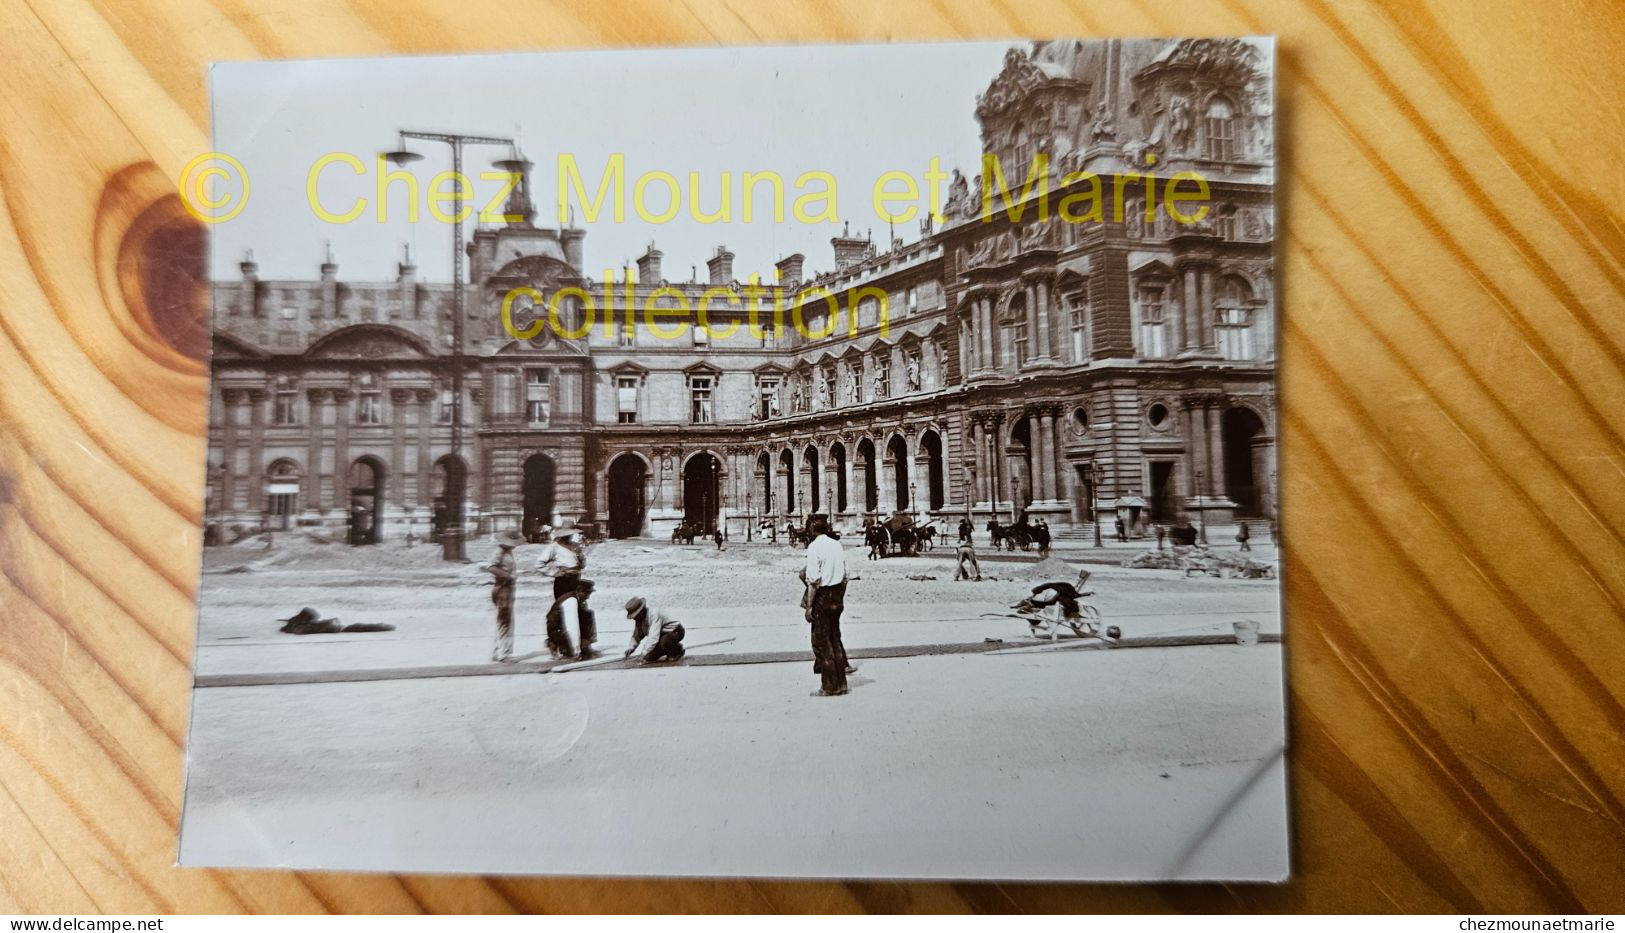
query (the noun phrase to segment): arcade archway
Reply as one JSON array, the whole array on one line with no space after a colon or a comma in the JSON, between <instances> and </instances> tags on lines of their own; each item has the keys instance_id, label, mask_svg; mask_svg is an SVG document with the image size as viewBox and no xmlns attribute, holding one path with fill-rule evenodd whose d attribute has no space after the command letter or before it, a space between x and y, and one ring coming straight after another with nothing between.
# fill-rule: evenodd
<instances>
[{"instance_id":1,"label":"arcade archway","mask_svg":"<svg viewBox=\"0 0 1625 933\"><path fill-rule=\"evenodd\" d=\"M712 453L702 452L690 457L683 469L684 518L691 526L702 530L707 537L716 530L720 512L723 467L721 461Z\"/></svg>"},{"instance_id":2,"label":"arcade archway","mask_svg":"<svg viewBox=\"0 0 1625 933\"><path fill-rule=\"evenodd\" d=\"M1264 422L1254 411L1245 407L1233 407L1224 412L1221 421L1221 430L1224 465L1224 494L1236 503L1236 516L1254 517L1261 514L1260 490L1266 485L1268 479L1259 475L1265 468L1266 458L1260 455L1267 443Z\"/></svg>"},{"instance_id":3,"label":"arcade archway","mask_svg":"<svg viewBox=\"0 0 1625 933\"><path fill-rule=\"evenodd\" d=\"M534 454L525 461L523 469L522 501L523 513L522 531L528 539L534 541L539 540L540 528L553 522L556 469L553 460L545 454Z\"/></svg>"},{"instance_id":4,"label":"arcade archway","mask_svg":"<svg viewBox=\"0 0 1625 933\"><path fill-rule=\"evenodd\" d=\"M466 466L460 456L446 455L436 462L433 481L433 493L430 541L438 541L442 531L450 525L453 504L466 500Z\"/></svg>"},{"instance_id":5,"label":"arcade archway","mask_svg":"<svg viewBox=\"0 0 1625 933\"><path fill-rule=\"evenodd\" d=\"M385 466L377 457L365 456L354 461L348 470L349 498L349 543L353 545L375 544L381 541L385 503Z\"/></svg>"},{"instance_id":6,"label":"arcade archway","mask_svg":"<svg viewBox=\"0 0 1625 933\"><path fill-rule=\"evenodd\" d=\"M946 482L942 441L940 436L935 430L926 430L921 437L921 446L927 461L927 487L929 508L933 511L942 510L946 501Z\"/></svg>"},{"instance_id":7,"label":"arcade archway","mask_svg":"<svg viewBox=\"0 0 1625 933\"><path fill-rule=\"evenodd\" d=\"M643 534L647 508L649 470L644 461L635 454L623 453L611 462L607 474L608 496L608 521L607 534L613 538L631 538Z\"/></svg>"}]
</instances>

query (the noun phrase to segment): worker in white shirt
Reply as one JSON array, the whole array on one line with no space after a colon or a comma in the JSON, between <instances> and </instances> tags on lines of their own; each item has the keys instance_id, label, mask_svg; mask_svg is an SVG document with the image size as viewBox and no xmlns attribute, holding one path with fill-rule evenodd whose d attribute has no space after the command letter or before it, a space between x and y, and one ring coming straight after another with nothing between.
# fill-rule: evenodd
<instances>
[{"instance_id":1,"label":"worker in white shirt","mask_svg":"<svg viewBox=\"0 0 1625 933\"><path fill-rule=\"evenodd\" d=\"M814 655L814 671L822 676L821 688L813 696L836 696L848 693L847 674L856 670L849 666L840 631L840 617L844 608L844 597L848 576L844 549L832 534L828 521L821 518L813 520L808 530L812 537L808 546L806 563L800 575L807 588L806 617L811 626L811 642Z\"/></svg>"},{"instance_id":2,"label":"worker in white shirt","mask_svg":"<svg viewBox=\"0 0 1625 933\"><path fill-rule=\"evenodd\" d=\"M678 622L669 618L661 611L648 605L644 597L633 597L625 605L626 614L633 626L630 643L623 656L629 659L640 652L644 663L654 663L680 660L686 652L681 643L686 633L683 626Z\"/></svg>"}]
</instances>

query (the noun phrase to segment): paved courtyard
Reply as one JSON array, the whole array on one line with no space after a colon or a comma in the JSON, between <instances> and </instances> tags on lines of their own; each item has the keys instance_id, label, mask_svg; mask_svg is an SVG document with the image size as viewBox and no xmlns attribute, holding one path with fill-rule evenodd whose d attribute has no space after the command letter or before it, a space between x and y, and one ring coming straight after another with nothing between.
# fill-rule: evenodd
<instances>
[{"instance_id":1,"label":"paved courtyard","mask_svg":"<svg viewBox=\"0 0 1625 933\"><path fill-rule=\"evenodd\" d=\"M646 542L604 542L589 552L589 576L598 581L600 648L619 654L628 636L621 603L638 594L685 622L693 663L655 670L609 666L563 673L521 673L488 665L493 615L483 575L473 566L444 565L431 548L353 549L280 538L272 548L212 548L206 556L197 669L201 685L258 676L257 686L202 686L195 695L183 859L186 864L583 873L1052 878L1280 878L1286 871L1281 655L1279 644L1138 648L1033 648L1023 623L995 615L1057 569L1028 555L985 561L983 583L954 582L950 553L868 562L854 545L844 636L854 654L908 646L900 656L862 659L850 697L815 699L795 573L804 553L781 545L734 543L726 551ZM1058 552L1091 563L1101 611L1128 636L1223 634L1242 618L1279 633L1278 584L1110 566L1133 550ZM395 632L297 636L278 634L276 620L308 604L348 622L390 621ZM540 653L547 580L522 576L517 612L520 653ZM521 567L535 563L535 547L520 548Z\"/></svg>"}]
</instances>

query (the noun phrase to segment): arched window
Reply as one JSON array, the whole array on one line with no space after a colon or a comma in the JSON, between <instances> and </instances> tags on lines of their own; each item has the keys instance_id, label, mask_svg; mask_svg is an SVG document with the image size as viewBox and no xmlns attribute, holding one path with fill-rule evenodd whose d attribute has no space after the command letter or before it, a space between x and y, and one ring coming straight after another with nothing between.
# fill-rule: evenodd
<instances>
[{"instance_id":1,"label":"arched window","mask_svg":"<svg viewBox=\"0 0 1625 933\"><path fill-rule=\"evenodd\" d=\"M290 528L297 514L300 473L297 464L287 459L278 459L266 469L266 512L269 526L278 530L286 530Z\"/></svg>"},{"instance_id":2,"label":"arched window","mask_svg":"<svg viewBox=\"0 0 1625 933\"><path fill-rule=\"evenodd\" d=\"M1249 360L1253 359L1252 322L1252 290L1246 281L1238 276L1224 276L1218 284L1215 308L1215 332L1218 354L1228 360Z\"/></svg>"},{"instance_id":3,"label":"arched window","mask_svg":"<svg viewBox=\"0 0 1625 933\"><path fill-rule=\"evenodd\" d=\"M1204 137L1205 155L1209 160L1227 161L1235 159L1235 109L1229 101L1222 97L1216 96L1209 101L1204 117Z\"/></svg>"}]
</instances>

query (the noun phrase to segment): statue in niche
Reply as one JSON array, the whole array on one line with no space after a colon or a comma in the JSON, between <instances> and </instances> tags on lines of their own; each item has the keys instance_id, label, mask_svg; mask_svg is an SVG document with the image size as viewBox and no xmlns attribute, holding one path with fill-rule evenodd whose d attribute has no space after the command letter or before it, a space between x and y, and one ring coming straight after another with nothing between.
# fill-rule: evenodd
<instances>
[{"instance_id":1,"label":"statue in niche","mask_svg":"<svg viewBox=\"0 0 1625 933\"><path fill-rule=\"evenodd\" d=\"M921 367L918 353L911 353L908 358L906 364L906 377L908 391L919 391L921 387Z\"/></svg>"},{"instance_id":2,"label":"statue in niche","mask_svg":"<svg viewBox=\"0 0 1625 933\"><path fill-rule=\"evenodd\" d=\"M1169 141L1173 150L1180 152L1188 151L1194 132L1191 105L1188 99L1183 96L1175 95L1169 100L1168 113Z\"/></svg>"},{"instance_id":3,"label":"statue in niche","mask_svg":"<svg viewBox=\"0 0 1625 933\"><path fill-rule=\"evenodd\" d=\"M1105 100L1096 105L1091 126L1091 142L1099 142L1113 139L1115 135L1114 123Z\"/></svg>"}]
</instances>

